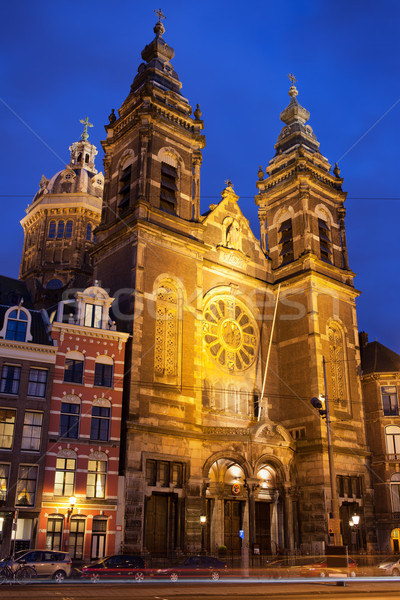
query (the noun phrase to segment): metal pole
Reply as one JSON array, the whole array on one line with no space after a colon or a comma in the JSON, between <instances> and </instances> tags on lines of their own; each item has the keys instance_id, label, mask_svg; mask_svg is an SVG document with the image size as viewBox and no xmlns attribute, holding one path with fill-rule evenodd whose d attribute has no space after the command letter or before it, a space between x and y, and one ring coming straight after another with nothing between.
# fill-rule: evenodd
<instances>
[{"instance_id":1,"label":"metal pole","mask_svg":"<svg viewBox=\"0 0 400 600\"><path fill-rule=\"evenodd\" d=\"M340 516L336 480L336 475L334 463L334 458L332 442L330 413L327 389L325 359L323 356L323 372L324 376L325 398L326 419L328 452L331 493L332 513L335 520L335 524L334 539L335 545L342 545L342 535L336 531L336 524L340 523Z\"/></svg>"},{"instance_id":2,"label":"metal pole","mask_svg":"<svg viewBox=\"0 0 400 600\"><path fill-rule=\"evenodd\" d=\"M262 389L260 399L258 418L258 422L267 415L261 413L264 412L263 400L265 388L268 369L271 349L274 330L275 326L277 310L280 292L281 283L279 283L277 292L277 296L274 311L273 319L270 336L267 355L264 373Z\"/></svg>"}]
</instances>

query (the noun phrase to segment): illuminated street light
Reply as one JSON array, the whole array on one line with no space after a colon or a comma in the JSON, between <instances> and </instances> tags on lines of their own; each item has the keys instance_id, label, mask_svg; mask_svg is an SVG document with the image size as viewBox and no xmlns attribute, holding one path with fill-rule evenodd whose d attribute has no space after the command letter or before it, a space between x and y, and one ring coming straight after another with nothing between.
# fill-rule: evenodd
<instances>
[{"instance_id":1,"label":"illuminated street light","mask_svg":"<svg viewBox=\"0 0 400 600\"><path fill-rule=\"evenodd\" d=\"M67 521L69 521L73 513L74 507L76 503L76 498L75 496L71 496L69 499L69 505L70 505L67 511Z\"/></svg>"}]
</instances>

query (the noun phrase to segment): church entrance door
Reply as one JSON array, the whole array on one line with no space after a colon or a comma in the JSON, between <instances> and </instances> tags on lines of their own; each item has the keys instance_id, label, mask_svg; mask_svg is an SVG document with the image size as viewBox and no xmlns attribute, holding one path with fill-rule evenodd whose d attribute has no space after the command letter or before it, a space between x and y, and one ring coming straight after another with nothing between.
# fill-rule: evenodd
<instances>
[{"instance_id":1,"label":"church entrance door","mask_svg":"<svg viewBox=\"0 0 400 600\"><path fill-rule=\"evenodd\" d=\"M270 503L261 501L255 503L255 540L260 549L260 554L271 554L271 539L270 516Z\"/></svg>"},{"instance_id":2,"label":"church entrance door","mask_svg":"<svg viewBox=\"0 0 400 600\"><path fill-rule=\"evenodd\" d=\"M236 500L224 500L224 543L227 548L229 553L238 554L241 552L241 539L239 535L240 531L242 528L242 518L244 502Z\"/></svg>"}]
</instances>

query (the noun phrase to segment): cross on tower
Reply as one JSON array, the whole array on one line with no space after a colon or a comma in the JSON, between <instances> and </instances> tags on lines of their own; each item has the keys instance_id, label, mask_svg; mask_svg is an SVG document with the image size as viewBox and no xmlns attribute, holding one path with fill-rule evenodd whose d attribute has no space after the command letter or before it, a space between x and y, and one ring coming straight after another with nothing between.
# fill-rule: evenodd
<instances>
[{"instance_id":1,"label":"cross on tower","mask_svg":"<svg viewBox=\"0 0 400 600\"><path fill-rule=\"evenodd\" d=\"M291 82L292 87L297 80L293 74L294 73L290 73L288 76L288 77Z\"/></svg>"},{"instance_id":2,"label":"cross on tower","mask_svg":"<svg viewBox=\"0 0 400 600\"><path fill-rule=\"evenodd\" d=\"M153 11L157 14L158 18L158 22L161 22L161 19L165 19L166 18L161 9L161 8L158 9Z\"/></svg>"},{"instance_id":3,"label":"cross on tower","mask_svg":"<svg viewBox=\"0 0 400 600\"><path fill-rule=\"evenodd\" d=\"M93 124L90 123L88 117L86 117L83 121L81 118L80 123L84 124L84 130L82 134L81 139L85 141L87 140L89 136L88 133L88 127L93 127Z\"/></svg>"}]
</instances>

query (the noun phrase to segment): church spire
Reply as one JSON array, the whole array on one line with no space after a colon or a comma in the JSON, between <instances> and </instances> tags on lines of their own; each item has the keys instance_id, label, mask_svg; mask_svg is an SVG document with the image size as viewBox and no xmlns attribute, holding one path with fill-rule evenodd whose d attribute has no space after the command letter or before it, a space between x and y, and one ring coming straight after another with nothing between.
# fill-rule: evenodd
<instances>
[{"instance_id":1,"label":"church spire","mask_svg":"<svg viewBox=\"0 0 400 600\"><path fill-rule=\"evenodd\" d=\"M319 143L310 125L305 125L310 117L309 111L300 105L297 99L298 91L294 84L296 80L293 74L289 74L289 78L291 82L291 86L288 93L291 99L289 105L281 112L280 117L285 124L279 136L275 146L277 153L286 152L286 153L299 146L302 145L312 152L317 152L319 147Z\"/></svg>"}]
</instances>

